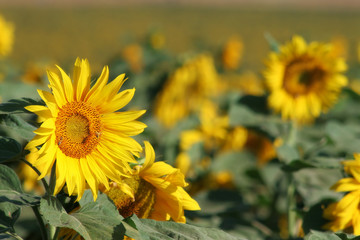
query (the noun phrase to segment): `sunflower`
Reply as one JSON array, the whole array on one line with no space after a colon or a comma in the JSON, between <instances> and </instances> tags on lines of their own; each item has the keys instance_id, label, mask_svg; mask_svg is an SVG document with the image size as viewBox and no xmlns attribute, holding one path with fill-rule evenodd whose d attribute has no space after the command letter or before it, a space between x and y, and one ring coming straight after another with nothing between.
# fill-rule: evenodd
<instances>
[{"instance_id":1,"label":"sunflower","mask_svg":"<svg viewBox=\"0 0 360 240\"><path fill-rule=\"evenodd\" d=\"M148 218L160 221L172 220L176 222L186 223L186 219L184 215L184 210L200 210L198 203L187 194L183 187L188 186L184 179L184 175L177 169L163 162L154 162L155 158L155 154L154 150L149 142L145 142L145 162L141 165L135 166L132 178L123 178L122 185L128 185L133 192L131 193L122 191L115 182L112 187L106 194L112 199L119 210L119 212L124 218L135 214L140 218Z\"/></svg>"},{"instance_id":2,"label":"sunflower","mask_svg":"<svg viewBox=\"0 0 360 240\"><path fill-rule=\"evenodd\" d=\"M1 15L0 18L0 33L1 31L0 40L0 56L5 56L9 55L12 49L14 36L14 26L11 22L7 22Z\"/></svg>"},{"instance_id":3,"label":"sunflower","mask_svg":"<svg viewBox=\"0 0 360 240\"><path fill-rule=\"evenodd\" d=\"M34 131L37 135L27 144L26 149L30 149L40 146L39 155L34 166L45 165L39 179L47 175L55 164L56 168L56 182L54 194L58 193L66 183L69 196L76 192L79 200L83 194L86 183L90 188L96 200L98 187L100 183L109 188L109 179L120 182L120 176L128 174L130 168L128 162L135 162L133 155L137 156L142 150L141 145L129 136L138 135L147 125L135 120L146 112L144 111L132 111L114 112L126 106L134 95L135 89L130 89L118 92L125 80L123 73L108 84L109 71L107 66L103 68L101 75L91 88L90 81L91 77L89 64L86 59L82 60L78 58L75 63L73 80L58 66L60 74L48 70L49 85L51 92L37 90L47 106L35 105L27 106L26 109L37 114L42 122L41 126Z\"/></svg>"},{"instance_id":4,"label":"sunflower","mask_svg":"<svg viewBox=\"0 0 360 240\"><path fill-rule=\"evenodd\" d=\"M345 161L343 162L345 171L351 174L353 177L344 178L340 180L332 186L332 189L338 192L349 192L339 201L331 204L324 210L323 215L324 218L331 220L332 221L324 225L324 228L335 232L336 231L352 228L354 235L360 235L360 168L360 154L354 154L355 160Z\"/></svg>"},{"instance_id":5,"label":"sunflower","mask_svg":"<svg viewBox=\"0 0 360 240\"><path fill-rule=\"evenodd\" d=\"M173 127L176 123L202 108L204 101L208 101L207 99L217 96L220 92L219 90L221 83L218 78L213 58L207 54L202 54L187 61L184 65L177 69L175 71L165 83L164 87L156 97L155 108L155 117L167 128Z\"/></svg>"},{"instance_id":6,"label":"sunflower","mask_svg":"<svg viewBox=\"0 0 360 240\"><path fill-rule=\"evenodd\" d=\"M343 59L335 57L332 53L331 45L315 42L308 44L299 36L294 36L292 41L281 47L279 53L271 53L267 62L267 68L264 74L270 93L268 100L268 105L277 112L281 113L283 119L290 119L299 123L306 123L310 122L321 114L321 112L326 112L336 101L341 90L347 83L347 78L342 74L347 68Z\"/></svg>"}]
</instances>

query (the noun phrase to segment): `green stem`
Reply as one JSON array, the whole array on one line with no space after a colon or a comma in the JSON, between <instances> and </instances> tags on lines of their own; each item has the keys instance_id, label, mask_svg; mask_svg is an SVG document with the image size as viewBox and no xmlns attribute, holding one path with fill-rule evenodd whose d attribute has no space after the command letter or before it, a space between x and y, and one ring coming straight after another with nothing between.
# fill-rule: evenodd
<instances>
[{"instance_id":1,"label":"green stem","mask_svg":"<svg viewBox=\"0 0 360 240\"><path fill-rule=\"evenodd\" d=\"M19 160L23 162L26 164L30 167L40 176L41 174L41 172L29 162L26 159L22 158ZM49 186L44 178L41 179L41 180L44 186L46 193L50 195L50 190Z\"/></svg>"},{"instance_id":2,"label":"green stem","mask_svg":"<svg viewBox=\"0 0 360 240\"><path fill-rule=\"evenodd\" d=\"M50 180L49 185L49 195L53 195L54 193L55 186L56 182L56 168L55 164L54 164L51 170ZM49 226L50 239L55 239L57 238L58 228L54 226L50 225Z\"/></svg>"},{"instance_id":3,"label":"green stem","mask_svg":"<svg viewBox=\"0 0 360 240\"><path fill-rule=\"evenodd\" d=\"M289 239L297 237L296 236L296 206L295 191L295 187L293 179L293 176L290 174L288 174L288 180L289 180L287 192L287 200L288 204L287 208L288 214L288 227Z\"/></svg>"},{"instance_id":4,"label":"green stem","mask_svg":"<svg viewBox=\"0 0 360 240\"><path fill-rule=\"evenodd\" d=\"M48 238L47 230L46 229L45 224L39 211L38 206L33 206L32 208L38 222L40 227L42 239L45 240L49 239Z\"/></svg>"},{"instance_id":5,"label":"green stem","mask_svg":"<svg viewBox=\"0 0 360 240\"><path fill-rule=\"evenodd\" d=\"M297 218L296 209L295 188L294 178L293 177L292 173L288 173L287 175L288 179L287 197L288 225L288 229L289 239L295 238L296 236L296 216ZM291 126L286 143L290 146L295 148L297 137L297 133L298 127L296 123L292 122Z\"/></svg>"},{"instance_id":6,"label":"green stem","mask_svg":"<svg viewBox=\"0 0 360 240\"><path fill-rule=\"evenodd\" d=\"M55 172L56 168L55 164L54 164L51 170L50 180L49 185L50 195L53 195L54 193L55 186L56 182L56 174Z\"/></svg>"},{"instance_id":7,"label":"green stem","mask_svg":"<svg viewBox=\"0 0 360 240\"><path fill-rule=\"evenodd\" d=\"M292 147L295 146L297 135L298 126L297 125L295 122L292 122L291 125L291 127L286 141L287 145L292 146Z\"/></svg>"},{"instance_id":8,"label":"green stem","mask_svg":"<svg viewBox=\"0 0 360 240\"><path fill-rule=\"evenodd\" d=\"M22 238L18 235L16 233L8 232L9 231L5 232L7 234L13 237L14 238L19 240L23 240L23 238Z\"/></svg>"}]
</instances>

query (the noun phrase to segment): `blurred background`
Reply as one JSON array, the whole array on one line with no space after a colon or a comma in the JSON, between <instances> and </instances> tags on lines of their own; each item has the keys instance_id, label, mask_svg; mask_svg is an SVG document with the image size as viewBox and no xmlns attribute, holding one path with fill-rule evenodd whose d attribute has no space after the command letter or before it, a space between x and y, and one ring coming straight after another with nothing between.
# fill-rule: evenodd
<instances>
[{"instance_id":1,"label":"blurred background","mask_svg":"<svg viewBox=\"0 0 360 240\"><path fill-rule=\"evenodd\" d=\"M360 23L360 16L358 12L360 2L355 0L338 1L334 0L302 1L290 0L230 0L222 1L212 0L208 1L198 0L142 0L128 1L104 0L100 1L70 0L0 0L1 14L16 26L14 47L10 59L24 65L30 62L49 59L63 66L73 64L75 57L88 57L95 71L99 71L100 67L116 54L120 52L129 42L138 41L151 31L155 29L163 35L166 49L175 53L183 53L194 48L217 47L226 42L228 38L234 35L240 36L244 45L243 57L246 67L258 69L262 67L262 62L269 49L268 44L264 37L264 33L271 33L280 43L288 39L295 33L303 36L308 39L315 39L319 41L343 41L349 60L355 60L357 56L356 45L360 38L360 32L355 30Z\"/></svg>"}]
</instances>

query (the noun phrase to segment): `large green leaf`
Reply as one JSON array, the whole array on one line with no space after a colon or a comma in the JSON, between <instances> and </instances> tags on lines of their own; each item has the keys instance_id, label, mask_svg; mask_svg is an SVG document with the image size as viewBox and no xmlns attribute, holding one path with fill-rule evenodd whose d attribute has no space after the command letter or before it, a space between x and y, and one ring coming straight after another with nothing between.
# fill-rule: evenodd
<instances>
[{"instance_id":1,"label":"large green leaf","mask_svg":"<svg viewBox=\"0 0 360 240\"><path fill-rule=\"evenodd\" d=\"M327 232L323 232L317 231L312 230L309 234L306 235L304 239L307 240L341 240L341 238L334 233Z\"/></svg>"},{"instance_id":2,"label":"large green leaf","mask_svg":"<svg viewBox=\"0 0 360 240\"><path fill-rule=\"evenodd\" d=\"M298 152L295 147L293 147L285 144L283 145L282 145L276 149L278 157L281 161L288 164L292 162L292 161L299 160L300 157Z\"/></svg>"},{"instance_id":3,"label":"large green leaf","mask_svg":"<svg viewBox=\"0 0 360 240\"><path fill-rule=\"evenodd\" d=\"M0 202L0 232L11 231L12 231L14 223L15 223L18 218L20 214L20 207L10 202ZM3 190L14 190L18 192L22 192L21 185L19 180L15 172L10 168L4 165L0 165L0 189Z\"/></svg>"},{"instance_id":4,"label":"large green leaf","mask_svg":"<svg viewBox=\"0 0 360 240\"><path fill-rule=\"evenodd\" d=\"M358 126L358 125L353 126L348 124L347 125L341 124L337 122L331 121L333 122L328 122L326 125L326 133L327 135L331 140L334 144L334 148L335 148L339 151L343 151L349 154L352 154L360 151L360 140L358 136L360 130Z\"/></svg>"},{"instance_id":5,"label":"large green leaf","mask_svg":"<svg viewBox=\"0 0 360 240\"><path fill-rule=\"evenodd\" d=\"M178 223L167 221L168 222L157 221L149 219L138 219L135 214L129 219L125 219L126 222L132 221L136 226L136 227L139 232L140 238L138 238L142 240L155 239L162 239L166 240L177 239L199 239L197 240L223 239L232 240L239 239L221 230L213 228L199 227L187 224Z\"/></svg>"},{"instance_id":6,"label":"large green leaf","mask_svg":"<svg viewBox=\"0 0 360 240\"><path fill-rule=\"evenodd\" d=\"M0 164L0 189L3 190L14 190L21 193L23 192L22 190L20 181L18 177L14 171L9 167L8 167L5 165Z\"/></svg>"},{"instance_id":7,"label":"large green leaf","mask_svg":"<svg viewBox=\"0 0 360 240\"><path fill-rule=\"evenodd\" d=\"M343 177L341 173L338 169L329 169L311 168L307 168L293 173L296 185L296 188L302 197L304 201L306 206L312 206L314 205L323 199L330 198L336 198L343 194L341 194L330 190L330 187Z\"/></svg>"},{"instance_id":8,"label":"large green leaf","mask_svg":"<svg viewBox=\"0 0 360 240\"><path fill-rule=\"evenodd\" d=\"M10 138L0 136L0 162L8 160L13 158L21 154L22 150L22 148L20 144L15 140Z\"/></svg>"},{"instance_id":9,"label":"large green leaf","mask_svg":"<svg viewBox=\"0 0 360 240\"><path fill-rule=\"evenodd\" d=\"M64 209L61 204L55 197L51 196L46 199L41 199L40 206L40 212L48 223L53 226L73 229L81 235L85 240L98 239L122 239L125 230L121 222L122 218L112 203L112 205L102 202L106 200L103 197L101 201L93 202L86 202L79 210L69 214Z\"/></svg>"},{"instance_id":10,"label":"large green leaf","mask_svg":"<svg viewBox=\"0 0 360 240\"><path fill-rule=\"evenodd\" d=\"M35 206L40 204L40 198L41 197L26 193L22 193L14 190L0 190L0 202L9 202L19 206L25 205L26 206Z\"/></svg>"},{"instance_id":11,"label":"large green leaf","mask_svg":"<svg viewBox=\"0 0 360 240\"><path fill-rule=\"evenodd\" d=\"M12 99L7 102L3 103L0 104L0 112L13 113L27 113L30 111L27 111L24 107L31 105L44 105L44 102L40 100L36 100L29 98L23 98L21 99Z\"/></svg>"},{"instance_id":12,"label":"large green leaf","mask_svg":"<svg viewBox=\"0 0 360 240\"><path fill-rule=\"evenodd\" d=\"M37 129L36 128L25 121L20 117L16 115L12 114L0 114L0 129L8 134L13 134L27 140L33 139L32 138L36 135L32 132Z\"/></svg>"}]
</instances>

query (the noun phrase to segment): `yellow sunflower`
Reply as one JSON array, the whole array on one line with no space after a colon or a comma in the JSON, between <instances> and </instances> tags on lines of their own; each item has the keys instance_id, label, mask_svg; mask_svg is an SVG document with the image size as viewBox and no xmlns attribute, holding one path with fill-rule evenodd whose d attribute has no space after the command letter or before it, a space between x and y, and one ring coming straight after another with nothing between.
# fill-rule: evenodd
<instances>
[{"instance_id":1,"label":"yellow sunflower","mask_svg":"<svg viewBox=\"0 0 360 240\"><path fill-rule=\"evenodd\" d=\"M332 189L338 192L349 192L339 201L331 204L323 211L323 217L332 221L324 225L324 228L335 232L341 230L348 229L352 227L352 230L355 235L360 235L360 154L354 154L355 160L345 161L343 162L345 171L351 174L353 177L344 178L340 180L334 185L333 184Z\"/></svg>"},{"instance_id":2,"label":"yellow sunflower","mask_svg":"<svg viewBox=\"0 0 360 240\"><path fill-rule=\"evenodd\" d=\"M56 183L54 194L58 193L66 183L69 196L77 192L79 201L87 183L96 199L98 187L100 183L109 188L109 179L120 182L120 176L126 174L130 169L128 162L135 161L133 155L137 156L142 150L141 145L129 136L138 135L147 125L135 120L146 112L144 111L132 111L114 112L126 106L134 95L135 89L129 89L118 93L125 80L123 73L108 84L109 71L107 66L103 68L101 75L94 85L90 88L90 68L87 60L82 60L78 58L75 63L73 80L58 66L60 74L48 70L49 85L51 92L37 90L47 106L33 105L26 107L26 109L37 114L42 122L41 126L34 131L37 135L27 144L26 149L31 149L41 145L35 166L44 165L43 173L39 176L40 180L49 173L54 164L56 165Z\"/></svg>"},{"instance_id":3,"label":"yellow sunflower","mask_svg":"<svg viewBox=\"0 0 360 240\"><path fill-rule=\"evenodd\" d=\"M184 215L184 210L200 210L198 203L193 199L189 195L182 187L188 186L184 179L184 175L177 169L163 162L154 162L155 158L155 154L154 150L149 142L145 142L145 161L143 165L138 165L134 168L132 178L123 178L122 185L128 185L133 192L125 192L116 184L106 193L114 202L123 218L135 214L140 218L148 218L160 221L172 220L176 222L185 223L186 219Z\"/></svg>"},{"instance_id":4,"label":"yellow sunflower","mask_svg":"<svg viewBox=\"0 0 360 240\"><path fill-rule=\"evenodd\" d=\"M213 58L207 54L202 54L189 60L181 67L174 72L166 82L161 92L157 95L155 105L155 117L167 128L173 127L177 123L192 113L197 112L203 107L204 102L213 97L217 96L220 92L219 90L222 83L219 81Z\"/></svg>"},{"instance_id":5,"label":"yellow sunflower","mask_svg":"<svg viewBox=\"0 0 360 240\"><path fill-rule=\"evenodd\" d=\"M331 45L315 42L307 44L301 36L294 36L292 41L280 47L279 53L271 53L267 62L267 68L263 75L266 79L266 83L270 91L270 95L268 101L269 106L277 112L281 113L283 119L290 119L299 123L306 123L310 122L321 114L321 112L326 112L336 101L341 90L347 83L347 78L342 74L347 68L345 61L341 58L338 58L333 55Z\"/></svg>"},{"instance_id":6,"label":"yellow sunflower","mask_svg":"<svg viewBox=\"0 0 360 240\"><path fill-rule=\"evenodd\" d=\"M11 22L7 22L1 15L0 18L0 33L1 31L0 38L0 56L5 56L9 55L12 49L14 36L14 26Z\"/></svg>"}]
</instances>

